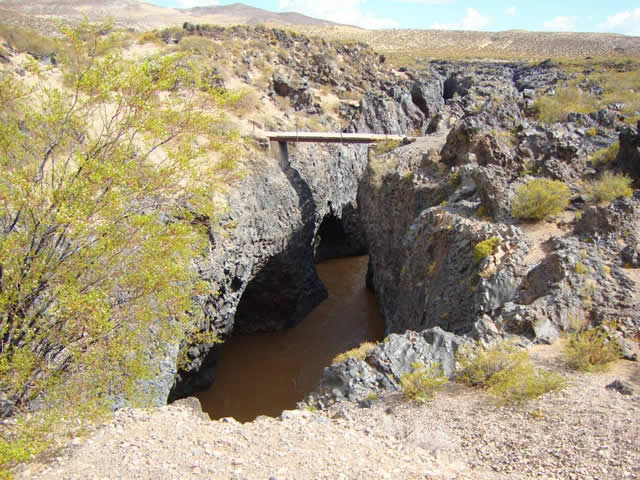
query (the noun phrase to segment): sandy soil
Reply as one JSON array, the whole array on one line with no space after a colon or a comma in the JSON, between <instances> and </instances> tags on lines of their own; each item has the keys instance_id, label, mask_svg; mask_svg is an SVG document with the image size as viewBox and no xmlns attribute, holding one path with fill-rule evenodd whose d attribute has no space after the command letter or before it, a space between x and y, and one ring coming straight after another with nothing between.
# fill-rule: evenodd
<instances>
[{"instance_id":1,"label":"sandy soil","mask_svg":"<svg viewBox=\"0 0 640 480\"><path fill-rule=\"evenodd\" d=\"M148 410L124 410L88 438L76 440L55 458L22 467L16 474L16 479L196 479L454 479L640 479L640 364L621 361L608 372L599 374L583 374L567 371L558 342L553 346L537 346L530 353L536 364L552 368L567 376L568 387L520 406L501 406L485 393L450 382L431 402L422 406L409 403L398 392L378 399L370 409L351 404L334 405L327 412L287 411L278 419L262 417L251 423L241 424L232 419L211 422L187 403ZM615 379L628 381L635 392L630 397L604 387Z\"/></svg>"}]
</instances>

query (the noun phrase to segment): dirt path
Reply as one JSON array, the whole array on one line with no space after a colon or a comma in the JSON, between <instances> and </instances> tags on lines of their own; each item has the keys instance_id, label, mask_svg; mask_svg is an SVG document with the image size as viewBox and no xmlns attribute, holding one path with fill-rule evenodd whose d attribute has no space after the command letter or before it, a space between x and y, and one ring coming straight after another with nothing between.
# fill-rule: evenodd
<instances>
[{"instance_id":1,"label":"dirt path","mask_svg":"<svg viewBox=\"0 0 640 480\"><path fill-rule=\"evenodd\" d=\"M568 377L569 387L518 407L498 406L493 399L481 392L451 383L430 403L423 406L407 403L400 394L391 394L376 401L371 409L351 404L335 405L326 412L292 411L283 413L281 419L262 417L251 423L240 424L231 419L212 422L186 404L174 405L151 410L124 410L89 438L79 440L53 461L28 465L16 474L16 479L279 479L543 479L640 479L640 364L620 361L611 371L601 374L579 374L567 371L557 345L534 347L530 354L536 363L560 371ZM628 397L604 387L616 378L633 384L634 394Z\"/></svg>"}]
</instances>

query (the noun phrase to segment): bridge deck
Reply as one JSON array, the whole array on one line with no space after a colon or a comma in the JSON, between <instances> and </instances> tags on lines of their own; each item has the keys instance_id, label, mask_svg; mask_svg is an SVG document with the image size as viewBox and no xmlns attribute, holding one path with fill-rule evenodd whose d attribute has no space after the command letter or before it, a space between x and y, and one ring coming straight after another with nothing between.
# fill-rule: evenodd
<instances>
[{"instance_id":1,"label":"bridge deck","mask_svg":"<svg viewBox=\"0 0 640 480\"><path fill-rule=\"evenodd\" d=\"M271 141L292 143L293 142L339 143L357 143L364 144L388 141L401 141L408 137L400 135L372 134L368 133L345 133L323 132L265 132L265 136Z\"/></svg>"}]
</instances>

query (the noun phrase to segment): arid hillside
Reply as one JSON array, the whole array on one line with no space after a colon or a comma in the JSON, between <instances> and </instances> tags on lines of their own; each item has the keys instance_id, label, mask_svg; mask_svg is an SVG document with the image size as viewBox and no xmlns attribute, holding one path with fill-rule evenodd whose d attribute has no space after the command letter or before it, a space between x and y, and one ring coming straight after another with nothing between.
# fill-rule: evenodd
<instances>
[{"instance_id":1,"label":"arid hillside","mask_svg":"<svg viewBox=\"0 0 640 480\"><path fill-rule=\"evenodd\" d=\"M32 27L47 31L52 29L51 18L71 23L79 21L86 16L93 20L108 17L114 19L118 26L143 30L181 25L185 22L198 24L239 25L266 24L272 26L283 26L310 35L337 40L365 42L397 63L412 64L431 59L463 59L484 58L530 60L553 58L616 57L640 57L640 37L611 34L589 33L561 33L520 31L488 32L396 29L392 30L370 30L338 24L292 12L273 12L237 3L229 5L175 9L158 6L136 0L66 0L59 2L48 0L37 0L26 2L18 0L5 0L0 3L0 22Z\"/></svg>"},{"instance_id":2,"label":"arid hillside","mask_svg":"<svg viewBox=\"0 0 640 480\"><path fill-rule=\"evenodd\" d=\"M53 18L71 22L81 20L85 15L94 20L107 17L113 18L118 25L143 30L179 25L185 22L224 25L269 23L283 25L336 25L331 22L312 18L295 12L272 12L238 3L221 6L198 7L187 9L173 9L135 0L101 0L97 1L81 0L65 0L61 2L46 0L23 2L19 0L6 0L0 3L0 18L10 23L22 23L28 27L33 19L38 26L45 20Z\"/></svg>"}]
</instances>

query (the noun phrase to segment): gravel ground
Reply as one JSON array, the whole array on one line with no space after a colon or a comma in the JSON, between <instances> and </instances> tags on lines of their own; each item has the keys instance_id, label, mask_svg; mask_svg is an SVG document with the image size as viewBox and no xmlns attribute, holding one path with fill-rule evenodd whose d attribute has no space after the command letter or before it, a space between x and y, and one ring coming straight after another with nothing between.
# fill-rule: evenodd
<instances>
[{"instance_id":1,"label":"gravel ground","mask_svg":"<svg viewBox=\"0 0 640 480\"><path fill-rule=\"evenodd\" d=\"M500 406L487 394L451 383L433 401L423 406L407 403L400 394L391 394L376 401L370 409L351 404L335 405L325 412L284 411L280 419L261 417L252 423L241 424L232 419L211 422L188 401L152 410L123 410L89 437L75 440L59 457L24 466L16 474L17 479L287 479L561 479L640 479L640 364L620 361L611 371L600 374L577 374L566 371L556 347L535 347L531 355L536 363L562 371L568 377L569 385L565 390L549 394L522 406ZM633 395L624 395L604 387L616 378L630 383L634 390Z\"/></svg>"}]
</instances>

